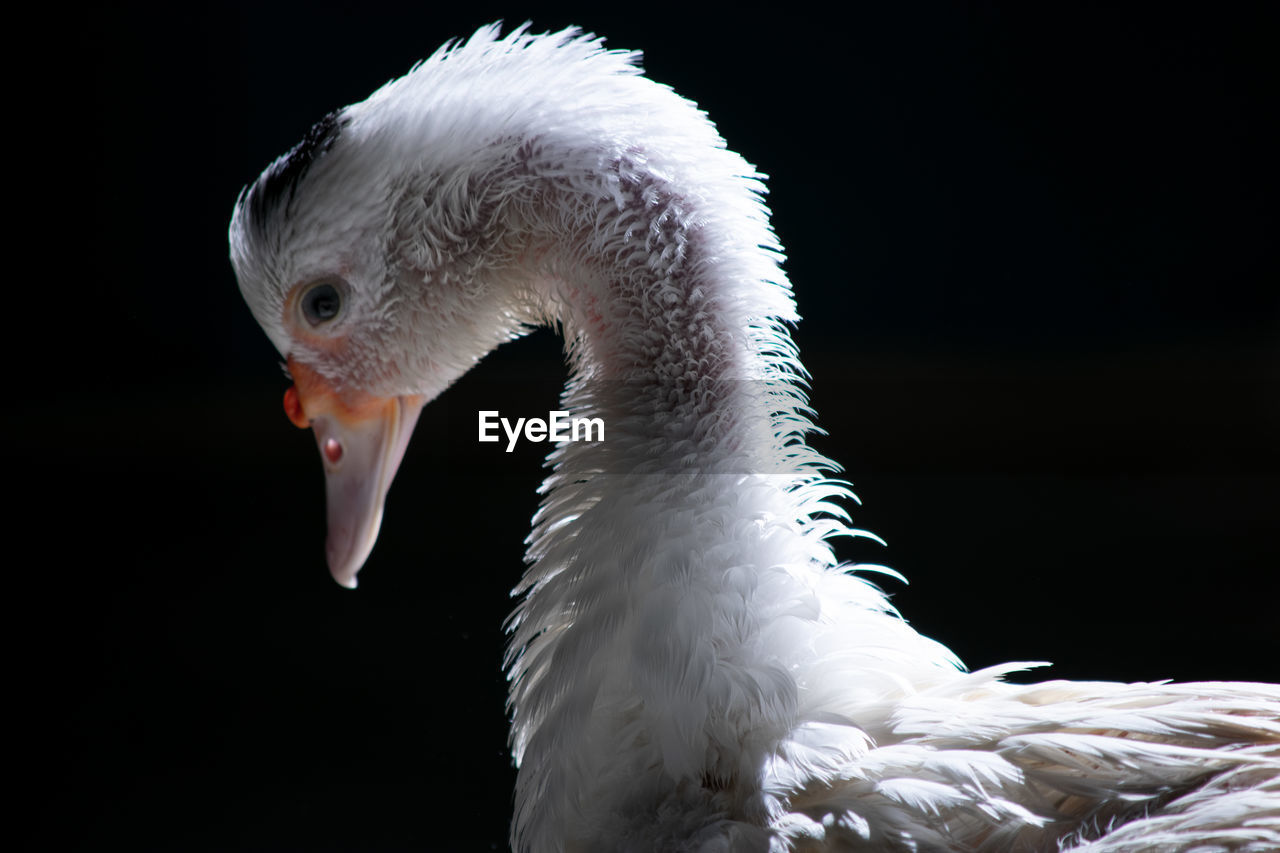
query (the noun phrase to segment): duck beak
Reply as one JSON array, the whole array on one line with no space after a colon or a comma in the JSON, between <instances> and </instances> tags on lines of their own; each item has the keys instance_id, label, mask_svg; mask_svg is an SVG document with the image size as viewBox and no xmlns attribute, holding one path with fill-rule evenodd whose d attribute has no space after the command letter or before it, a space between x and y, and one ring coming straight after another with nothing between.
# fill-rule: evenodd
<instances>
[{"instance_id":1,"label":"duck beak","mask_svg":"<svg viewBox=\"0 0 1280 853\"><path fill-rule=\"evenodd\" d=\"M290 357L287 364L295 383L285 394L285 412L296 426L313 429L325 471L327 515L326 557L332 577L342 586L356 588L356 575L376 543L387 493L401 461L426 398L419 396L378 397L357 391L336 391L320 374Z\"/></svg>"}]
</instances>

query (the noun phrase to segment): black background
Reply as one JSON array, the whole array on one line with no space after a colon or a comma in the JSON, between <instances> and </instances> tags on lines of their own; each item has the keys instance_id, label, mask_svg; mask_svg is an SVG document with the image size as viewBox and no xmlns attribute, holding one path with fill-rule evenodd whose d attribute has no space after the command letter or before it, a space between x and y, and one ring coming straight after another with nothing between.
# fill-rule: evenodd
<instances>
[{"instance_id":1,"label":"black background","mask_svg":"<svg viewBox=\"0 0 1280 853\"><path fill-rule=\"evenodd\" d=\"M323 480L312 441L282 417L279 359L242 304L226 257L225 228L237 192L325 112L363 97L447 40L498 18L544 30L577 24L644 53L649 75L700 103L732 146L770 175L770 202L804 320L796 330L825 437L815 442L845 467L864 503L854 520L890 543L841 542L842 558L891 564L913 583L883 582L906 617L976 668L1010 660L1053 660L1046 678L1276 680L1280 397L1274 155L1261 125L1274 116L1276 17L1261 4L1181 10L1168 4L1114 8L869 4L840 12L744 3L730 11L598 3L561 5L299 4L170 9L135 6L71 15L14 38L52 34L41 62L10 81L10 207L23 221L10 246L35 267L10 291L9 483L22 504L10 535L10 702L30 721L15 729L30 804L17 824L35 849L289 850L503 849L514 773L505 744L503 628L541 473L537 446L509 455L474 440L478 407L531 415L552 409L564 371L556 339L545 332L503 348L426 411L389 502L381 539L353 594L332 583L323 564Z\"/></svg>"}]
</instances>

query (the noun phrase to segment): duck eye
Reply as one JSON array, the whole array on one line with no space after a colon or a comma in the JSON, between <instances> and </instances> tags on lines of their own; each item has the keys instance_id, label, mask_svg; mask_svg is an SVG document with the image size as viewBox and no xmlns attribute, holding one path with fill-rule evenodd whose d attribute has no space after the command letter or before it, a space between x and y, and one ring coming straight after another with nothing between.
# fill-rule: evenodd
<instances>
[{"instance_id":1,"label":"duck eye","mask_svg":"<svg viewBox=\"0 0 1280 853\"><path fill-rule=\"evenodd\" d=\"M318 326L333 319L340 313L342 301L339 291L332 283L321 283L310 288L303 296L301 300L302 311L307 321L313 326Z\"/></svg>"}]
</instances>

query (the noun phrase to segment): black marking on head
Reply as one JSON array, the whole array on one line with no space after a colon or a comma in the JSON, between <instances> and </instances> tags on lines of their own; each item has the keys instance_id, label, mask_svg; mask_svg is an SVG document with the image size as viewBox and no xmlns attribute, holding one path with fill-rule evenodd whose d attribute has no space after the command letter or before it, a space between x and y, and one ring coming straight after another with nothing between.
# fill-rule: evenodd
<instances>
[{"instance_id":1,"label":"black marking on head","mask_svg":"<svg viewBox=\"0 0 1280 853\"><path fill-rule=\"evenodd\" d=\"M312 126L300 142L287 153L273 162L251 187L244 203L250 227L260 234L265 230L268 222L283 207L286 214L300 182L314 163L331 148L350 120L340 109L326 115Z\"/></svg>"}]
</instances>

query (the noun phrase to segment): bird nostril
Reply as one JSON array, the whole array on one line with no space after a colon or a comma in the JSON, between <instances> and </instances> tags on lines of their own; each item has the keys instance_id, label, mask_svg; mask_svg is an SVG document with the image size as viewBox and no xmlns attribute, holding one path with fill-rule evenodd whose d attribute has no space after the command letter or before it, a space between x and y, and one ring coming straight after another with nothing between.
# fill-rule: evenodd
<instances>
[{"instance_id":1,"label":"bird nostril","mask_svg":"<svg viewBox=\"0 0 1280 853\"><path fill-rule=\"evenodd\" d=\"M327 461L331 464L337 464L341 459L343 455L343 448L341 443L335 438L329 438L324 442L322 451Z\"/></svg>"}]
</instances>

